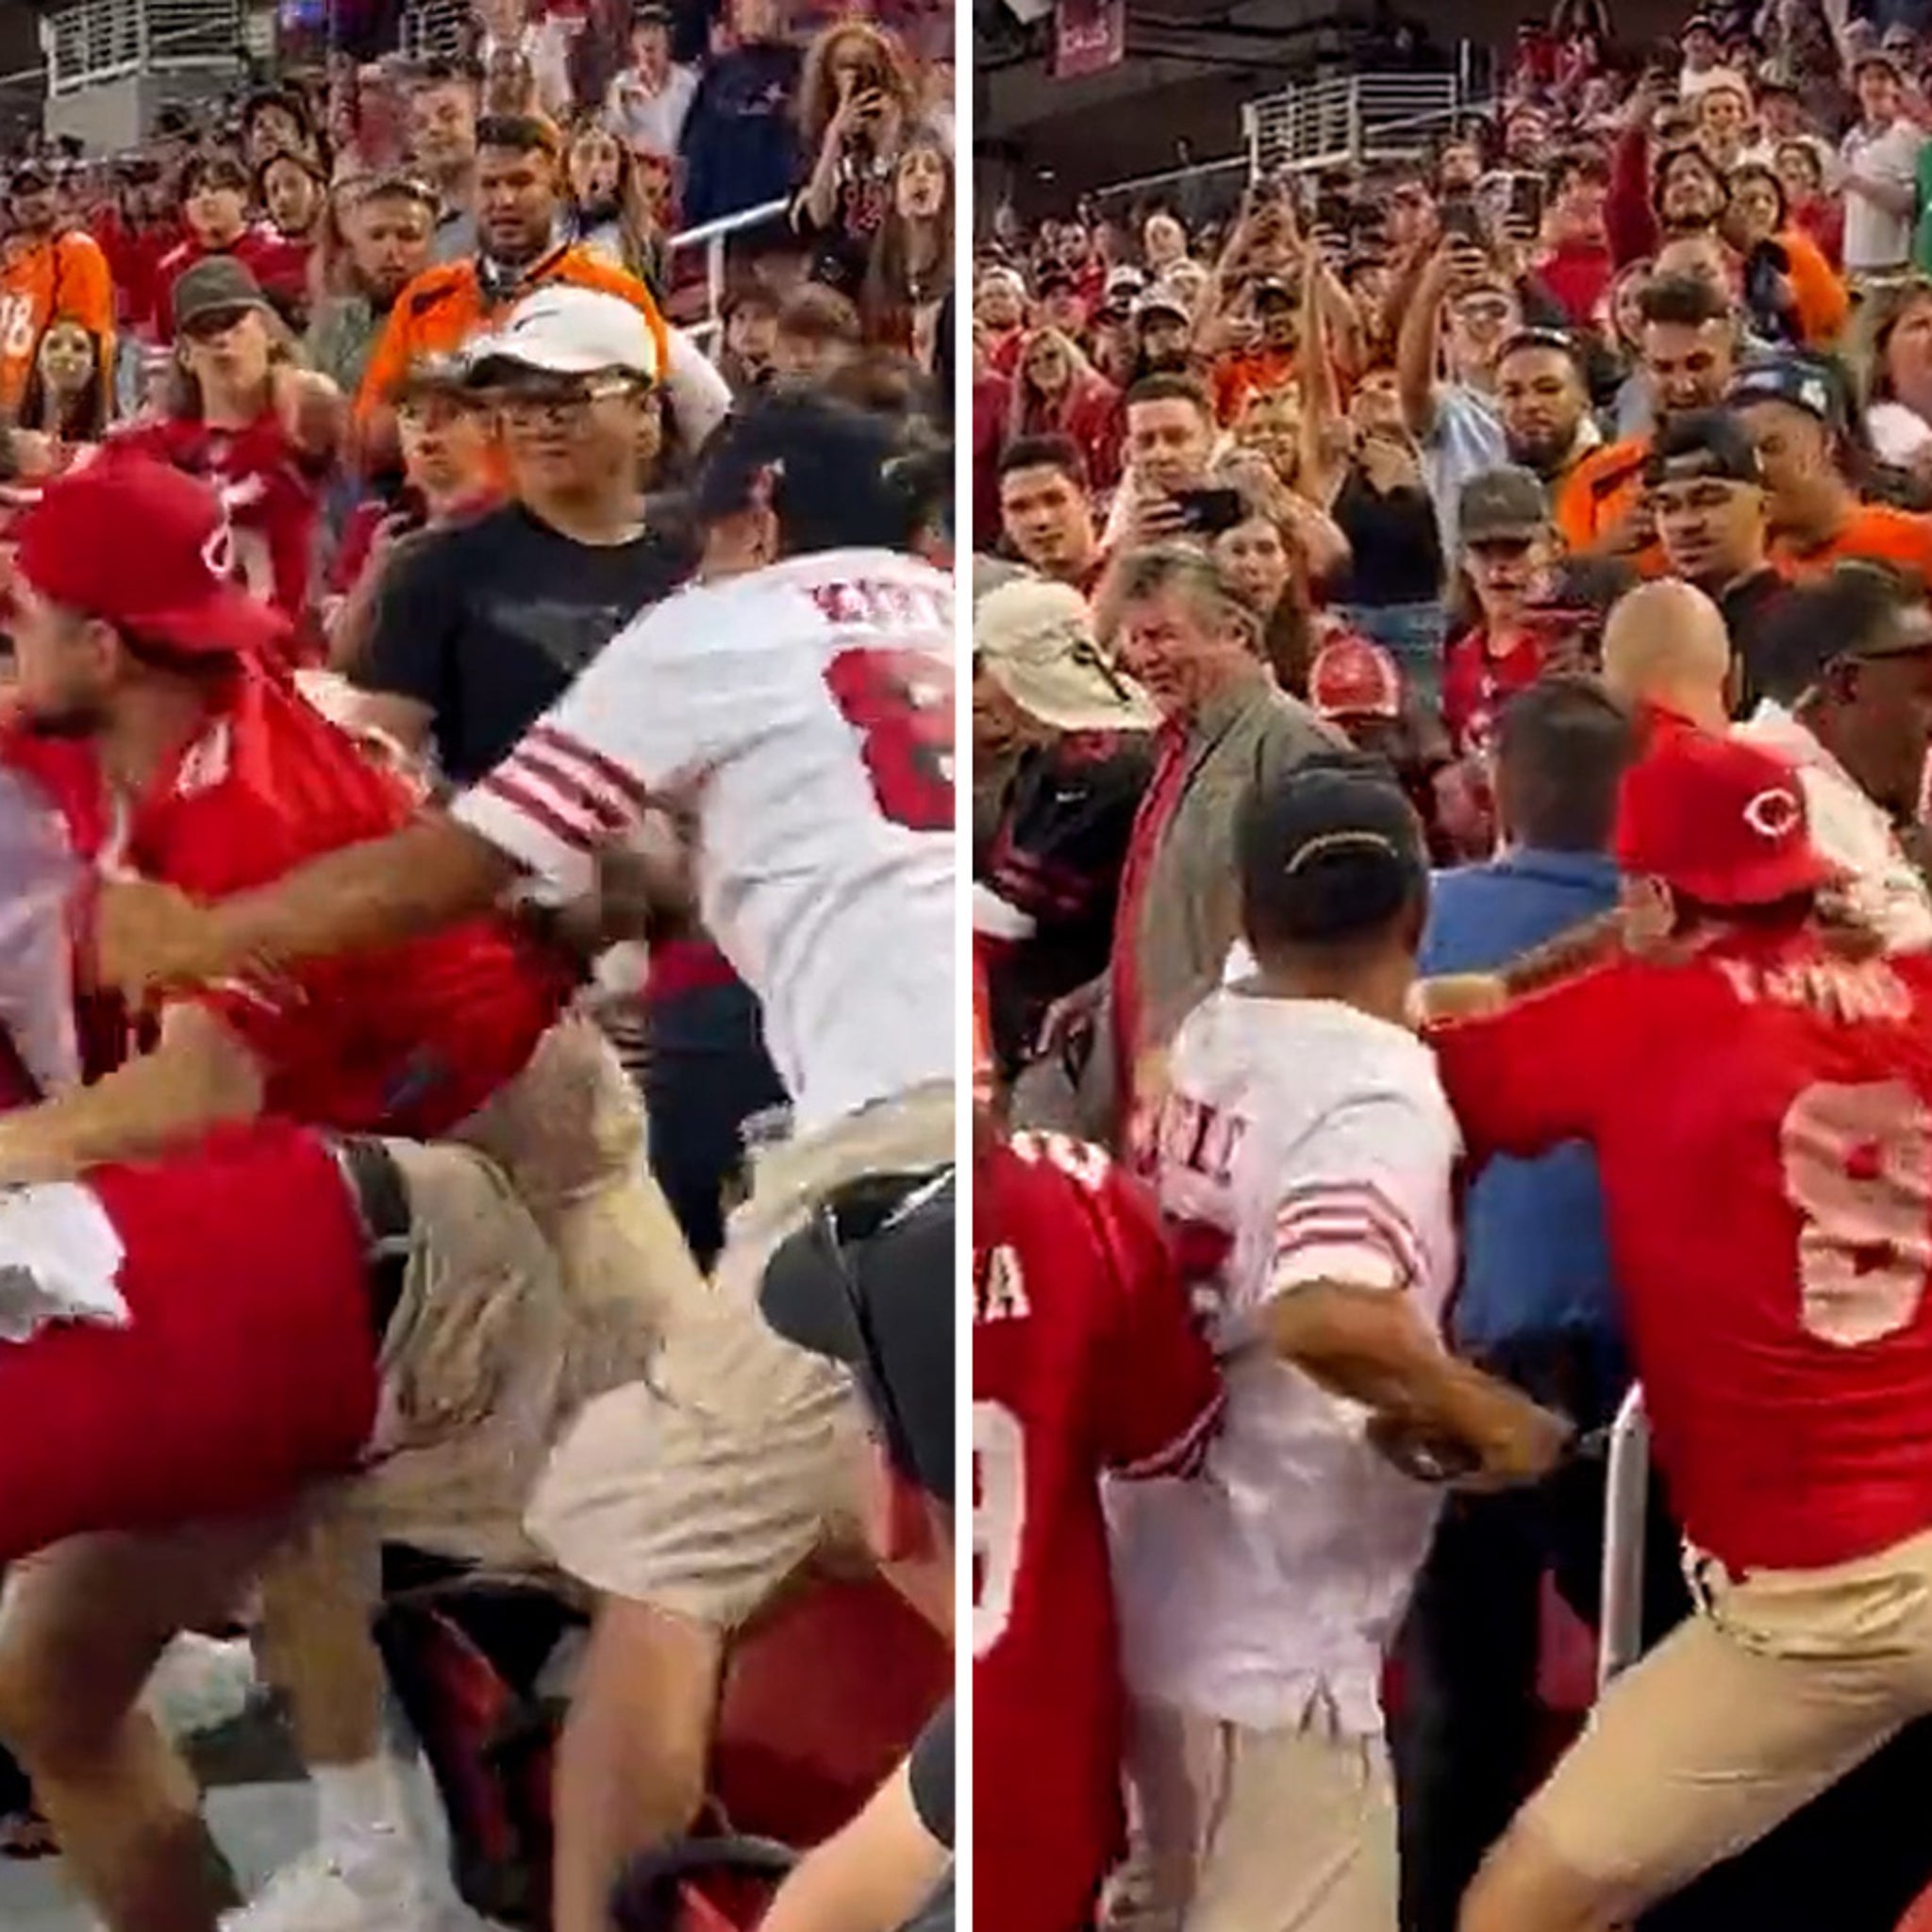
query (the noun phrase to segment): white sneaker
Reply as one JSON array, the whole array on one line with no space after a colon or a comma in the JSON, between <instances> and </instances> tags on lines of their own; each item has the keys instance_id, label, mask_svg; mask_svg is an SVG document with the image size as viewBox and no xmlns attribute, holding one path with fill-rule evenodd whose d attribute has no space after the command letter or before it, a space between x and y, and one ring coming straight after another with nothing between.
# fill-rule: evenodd
<instances>
[{"instance_id":1,"label":"white sneaker","mask_svg":"<svg viewBox=\"0 0 1932 1932\"><path fill-rule=\"evenodd\" d=\"M473 1932L487 1924L457 1901L445 1874L425 1866L425 1855L414 1840L400 1832L383 1832L347 1846L317 1847L276 1873L257 1899L222 1918L223 1932Z\"/></svg>"}]
</instances>

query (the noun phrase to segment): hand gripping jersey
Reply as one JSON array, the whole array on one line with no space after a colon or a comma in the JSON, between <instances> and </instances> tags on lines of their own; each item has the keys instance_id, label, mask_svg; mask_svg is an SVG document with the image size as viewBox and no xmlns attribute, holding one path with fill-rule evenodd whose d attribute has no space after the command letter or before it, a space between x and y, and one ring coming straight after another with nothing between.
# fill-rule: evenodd
<instances>
[{"instance_id":1,"label":"hand gripping jersey","mask_svg":"<svg viewBox=\"0 0 1932 1932\"><path fill-rule=\"evenodd\" d=\"M1022 1135L984 1155L974 1172L974 1455L975 1920L1005 1932L1062 1932L1086 1923L1121 1839L1122 1696L1099 1482L1101 1472L1144 1477L1181 1472L1196 1460L1219 1410L1219 1377L1197 1330L1150 1204L1098 1149L1056 1136Z\"/></svg>"},{"instance_id":2,"label":"hand gripping jersey","mask_svg":"<svg viewBox=\"0 0 1932 1932\"><path fill-rule=\"evenodd\" d=\"M813 554L716 585L691 587L647 611L617 637L494 771L456 803L455 814L567 897L591 889L596 849L639 832L655 804L695 815L701 912L723 953L763 1003L766 1040L805 1131L954 1073L953 599L949 579L924 563L885 550Z\"/></svg>"},{"instance_id":3,"label":"hand gripping jersey","mask_svg":"<svg viewBox=\"0 0 1932 1932\"><path fill-rule=\"evenodd\" d=\"M1737 933L1690 958L1668 962L1624 959L1433 1036L1446 1087L1474 1155L1533 1155L1572 1138L1593 1146L1602 1174L1614 1268L1662 1471L1689 1539L1731 1568L1819 1568L1872 1554L1932 1526L1932 958L1917 955L1855 963L1833 957L1814 932Z\"/></svg>"},{"instance_id":4,"label":"hand gripping jersey","mask_svg":"<svg viewBox=\"0 0 1932 1932\"><path fill-rule=\"evenodd\" d=\"M1181 1243L1227 1380L1227 1414L1198 1481L1143 1488L1116 1511L1118 1585L1129 1684L1140 1694L1234 1724L1267 1729L1298 1724L1313 1703L1325 1703L1354 1735L1380 1734L1380 1656L1428 1544L1437 1494L1400 1474L1365 1442L1366 1410L1335 1398L1272 1353L1259 1336L1261 1312L1272 1300L1321 1282L1414 1296L1431 1325L1438 1327L1457 1268L1451 1183L1458 1139L1427 1051L1411 1034L1338 1002L1259 998L1232 986L1214 992L1188 1017L1174 1040L1145 1151L1157 1176L1159 1204Z\"/></svg>"}]
</instances>

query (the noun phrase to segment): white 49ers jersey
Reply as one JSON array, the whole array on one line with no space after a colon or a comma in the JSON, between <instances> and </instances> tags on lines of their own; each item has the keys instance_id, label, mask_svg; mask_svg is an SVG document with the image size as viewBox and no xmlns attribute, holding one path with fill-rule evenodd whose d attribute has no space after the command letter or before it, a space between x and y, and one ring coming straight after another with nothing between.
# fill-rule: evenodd
<instances>
[{"instance_id":1,"label":"white 49ers jersey","mask_svg":"<svg viewBox=\"0 0 1932 1932\"><path fill-rule=\"evenodd\" d=\"M1268 1726L1297 1723L1321 1699L1360 1736L1379 1731L1380 1656L1425 1551L1437 1493L1400 1474L1366 1442L1367 1411L1335 1397L1268 1350L1258 1318L1269 1302L1323 1281L1412 1296L1431 1327L1438 1327L1457 1267L1451 1180L1460 1141L1427 1049L1413 1035L1337 1002L1261 998L1224 987L1198 1006L1176 1034L1144 1153L1226 1377L1227 1411L1200 1479L1141 1486L1114 1499L1119 1598L1130 1679L1138 1692L1234 1723Z\"/></svg>"},{"instance_id":2,"label":"white 49ers jersey","mask_svg":"<svg viewBox=\"0 0 1932 1932\"><path fill-rule=\"evenodd\" d=\"M948 577L914 558L879 549L821 553L675 595L625 627L492 773L457 802L455 814L566 897L591 888L596 850L638 834L655 807L693 815L700 908L713 939L764 1007L766 1041L806 1131L870 1104L952 1075L954 1050L953 595Z\"/></svg>"}]
</instances>

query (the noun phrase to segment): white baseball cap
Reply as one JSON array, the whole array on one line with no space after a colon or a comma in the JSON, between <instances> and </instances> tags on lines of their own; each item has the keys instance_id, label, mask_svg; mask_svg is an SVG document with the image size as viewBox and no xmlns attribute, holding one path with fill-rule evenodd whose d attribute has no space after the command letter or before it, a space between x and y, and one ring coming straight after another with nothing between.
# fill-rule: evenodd
<instances>
[{"instance_id":1,"label":"white baseball cap","mask_svg":"<svg viewBox=\"0 0 1932 1932\"><path fill-rule=\"evenodd\" d=\"M470 347L466 358L471 381L487 380L506 365L560 375L584 375L615 369L655 381L660 375L657 341L644 315L627 300L608 292L563 284L550 284L532 292L518 303L498 331L480 339Z\"/></svg>"}]
</instances>

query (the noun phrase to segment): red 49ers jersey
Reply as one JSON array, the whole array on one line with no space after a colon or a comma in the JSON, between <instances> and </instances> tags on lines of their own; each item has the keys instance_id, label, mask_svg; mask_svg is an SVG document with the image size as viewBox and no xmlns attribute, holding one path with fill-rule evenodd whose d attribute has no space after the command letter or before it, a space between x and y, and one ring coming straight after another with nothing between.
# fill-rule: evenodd
<instances>
[{"instance_id":1,"label":"red 49ers jersey","mask_svg":"<svg viewBox=\"0 0 1932 1932\"><path fill-rule=\"evenodd\" d=\"M1614 1267L1661 1468L1690 1540L1732 1568L1812 1568L1855 1559L1932 1527L1932 957L1853 962L1833 957L1809 929L1735 935L1674 963L1624 959L1482 1018L1434 1031L1442 1077L1472 1153L1536 1154L1573 1137L1595 1148L1605 1191Z\"/></svg>"},{"instance_id":2,"label":"red 49ers jersey","mask_svg":"<svg viewBox=\"0 0 1932 1932\"><path fill-rule=\"evenodd\" d=\"M1101 1473L1138 1477L1184 1474L1198 1458L1221 1407L1218 1370L1195 1327L1151 1203L1098 1149L1056 1135L1020 1135L978 1161L974 1203L974 1456L975 1921L1009 1932L1062 1932L1085 1923L1121 1837L1119 1789L1123 1705L1108 1549L1099 1491Z\"/></svg>"}]
</instances>

